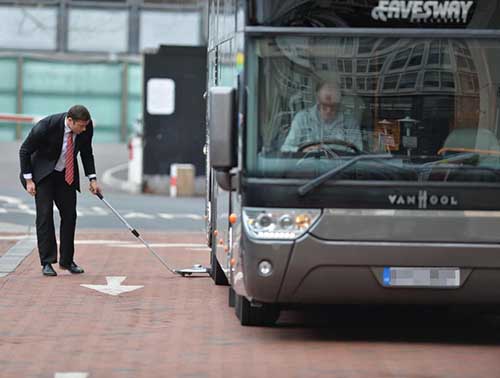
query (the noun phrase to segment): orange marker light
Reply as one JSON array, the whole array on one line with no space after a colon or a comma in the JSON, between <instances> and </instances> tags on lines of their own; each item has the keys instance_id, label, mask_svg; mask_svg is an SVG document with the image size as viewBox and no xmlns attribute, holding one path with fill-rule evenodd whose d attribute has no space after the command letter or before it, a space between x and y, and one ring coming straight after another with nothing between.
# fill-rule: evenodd
<instances>
[{"instance_id":1,"label":"orange marker light","mask_svg":"<svg viewBox=\"0 0 500 378\"><path fill-rule=\"evenodd\" d=\"M229 220L230 224L234 225L237 221L237 215L233 213L229 215Z\"/></svg>"}]
</instances>

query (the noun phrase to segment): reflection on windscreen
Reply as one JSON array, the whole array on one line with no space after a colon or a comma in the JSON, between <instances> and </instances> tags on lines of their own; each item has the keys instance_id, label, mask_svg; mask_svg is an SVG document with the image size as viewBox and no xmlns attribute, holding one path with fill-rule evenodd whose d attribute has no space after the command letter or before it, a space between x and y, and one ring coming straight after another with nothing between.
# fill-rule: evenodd
<instances>
[{"instance_id":1,"label":"reflection on windscreen","mask_svg":"<svg viewBox=\"0 0 500 378\"><path fill-rule=\"evenodd\" d=\"M485 182L500 182L500 146L498 140L500 129L500 42L492 40L307 37L278 37L254 40L248 67L248 105L247 166L252 175L264 177L314 177L359 154L393 154L393 159L379 161L364 160L342 173L342 179L366 180L472 181Z\"/></svg>"}]
</instances>

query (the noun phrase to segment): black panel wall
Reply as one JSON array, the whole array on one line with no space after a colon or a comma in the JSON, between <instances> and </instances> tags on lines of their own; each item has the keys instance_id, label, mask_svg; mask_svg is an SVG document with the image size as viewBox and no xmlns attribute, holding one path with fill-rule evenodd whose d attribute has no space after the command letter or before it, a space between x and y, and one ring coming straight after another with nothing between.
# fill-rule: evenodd
<instances>
[{"instance_id":1,"label":"black panel wall","mask_svg":"<svg viewBox=\"0 0 500 378\"><path fill-rule=\"evenodd\" d=\"M195 47L161 46L157 53L144 55L144 102L143 106L144 122L144 149L143 172L147 175L169 175L171 163L190 163L196 167L196 175L205 175L205 165L203 151L205 140L205 127L206 105L203 95L206 90L206 47ZM160 114L149 114L148 109L148 83L150 79L172 79L175 84L175 110L171 115Z\"/></svg>"}]
</instances>

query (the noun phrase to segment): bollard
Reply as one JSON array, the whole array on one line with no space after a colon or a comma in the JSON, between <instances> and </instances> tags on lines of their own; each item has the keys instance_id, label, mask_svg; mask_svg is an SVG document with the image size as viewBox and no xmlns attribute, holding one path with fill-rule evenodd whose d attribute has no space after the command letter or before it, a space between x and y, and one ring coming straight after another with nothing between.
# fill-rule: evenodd
<instances>
[{"instance_id":1,"label":"bollard","mask_svg":"<svg viewBox=\"0 0 500 378\"><path fill-rule=\"evenodd\" d=\"M195 168L193 164L172 164L170 170L170 197L186 197L193 196L195 191Z\"/></svg>"}]
</instances>

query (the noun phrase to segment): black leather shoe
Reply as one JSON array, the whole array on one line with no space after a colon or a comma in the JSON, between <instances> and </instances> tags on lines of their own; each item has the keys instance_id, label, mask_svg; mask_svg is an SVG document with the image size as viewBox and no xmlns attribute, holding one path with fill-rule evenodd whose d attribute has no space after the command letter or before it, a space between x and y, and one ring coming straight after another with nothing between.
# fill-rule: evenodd
<instances>
[{"instance_id":1,"label":"black leather shoe","mask_svg":"<svg viewBox=\"0 0 500 378\"><path fill-rule=\"evenodd\" d=\"M53 268L51 264L44 264L42 270L43 275L48 276L57 276L57 274L55 270Z\"/></svg>"},{"instance_id":2,"label":"black leather shoe","mask_svg":"<svg viewBox=\"0 0 500 378\"><path fill-rule=\"evenodd\" d=\"M61 264L59 265L61 269L68 270L70 273L75 274L79 274L84 273L84 270L73 262L68 266L62 265Z\"/></svg>"}]
</instances>

